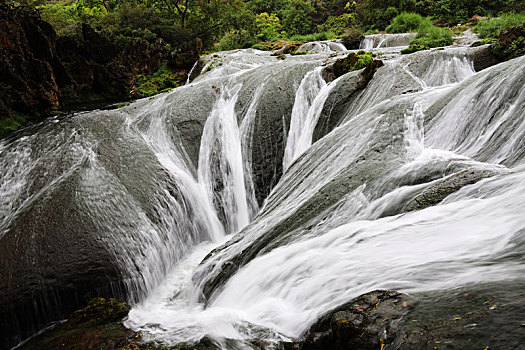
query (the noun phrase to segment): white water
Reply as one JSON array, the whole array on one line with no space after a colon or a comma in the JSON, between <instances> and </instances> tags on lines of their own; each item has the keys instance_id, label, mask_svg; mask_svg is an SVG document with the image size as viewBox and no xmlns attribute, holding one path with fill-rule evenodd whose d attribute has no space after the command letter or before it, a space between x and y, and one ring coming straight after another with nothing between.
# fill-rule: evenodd
<instances>
[{"instance_id":1,"label":"white water","mask_svg":"<svg viewBox=\"0 0 525 350\"><path fill-rule=\"evenodd\" d=\"M422 92L399 98L377 97L382 103L368 107L361 105L361 112L309 149L274 190L262 212L234 243L215 255L203 265L218 268L277 222L289 216L337 175L374 142L373 134L402 140L405 153L397 170L384 174L377 174L343 198L331 214L323 219L319 215L316 225L290 235L271 250L264 251L228 279L226 284L215 292L205 308L194 299L200 285L193 285L188 274L184 284L193 286L191 304L185 308L161 309L161 305L172 305L170 300L155 298L132 309L127 325L145 332L147 338L172 343L209 336L220 343L227 339L247 340L266 336L271 341L300 337L321 314L361 294L379 288L416 292L448 289L471 283L523 279L525 269L519 259L508 258L524 255L525 211L525 171L523 150L514 147L522 144L525 131L524 121L525 95L519 87L524 77L514 71L524 59L474 76L470 61L442 58L436 60L448 68L448 78L439 79L442 69L430 74L416 68L412 76L425 83ZM433 173L451 173L464 168L494 169L501 174L464 188L439 205L416 212L380 218L381 213L439 180L410 185L410 180ZM303 124L324 86L314 70L305 77L298 90L293 114ZM291 126L287 145L299 145L301 127ZM399 130L400 134L383 134L382 130ZM511 121L517 126L506 130ZM470 77L460 90L459 84ZM306 81L318 82L306 86ZM515 167L507 169L501 163Z\"/></svg>"},{"instance_id":2,"label":"white water","mask_svg":"<svg viewBox=\"0 0 525 350\"><path fill-rule=\"evenodd\" d=\"M77 116L70 121L47 126L39 133L0 143L1 237L19 215L38 199L51 196L76 173L80 174L74 197L86 218L97 219L102 238L127 276L133 308L125 325L144 332L144 338L172 345L181 342L195 342L207 335L224 348L250 348L249 339L264 339L270 343L301 336L322 313L376 287L410 292L444 290L465 284L524 279L525 179L525 104L523 58L475 74L466 49L453 51L414 54L387 63L355 100L340 126L311 146L312 135L325 102L337 83L325 84L319 67L305 75L296 91L283 165L287 170L273 190L259 214L252 171L252 144L264 90L271 86L268 72L295 68L311 57L289 57L282 63L267 54L240 51L217 58L225 62L187 86L107 115L100 111ZM395 212L409 200L447 175L469 168L495 170L499 175L464 188L436 206L406 214ZM197 164L193 164L191 149L184 140L187 130L178 120L180 111L198 113L194 100L184 104L194 94L204 98L206 92L214 96L204 124ZM230 258L251 252L253 242L264 238L285 221L292 227L256 250L256 254L214 290L206 305L200 301L203 284L231 266ZM311 212L306 219L294 214L320 203L318 197L334 203ZM235 108L252 82L243 110ZM208 253L231 238L231 242L213 252L201 266L197 266ZM315 66L329 56L315 56ZM240 341L233 346L227 339ZM340 198L330 197L340 191Z\"/></svg>"},{"instance_id":3,"label":"white water","mask_svg":"<svg viewBox=\"0 0 525 350\"><path fill-rule=\"evenodd\" d=\"M304 77L297 91L294 106L292 112L289 131L283 161L283 170L286 171L293 161L297 158L310 147L314 130L327 98L330 92L336 83L335 81L327 85L322 76L322 71L323 67L317 67Z\"/></svg>"}]
</instances>

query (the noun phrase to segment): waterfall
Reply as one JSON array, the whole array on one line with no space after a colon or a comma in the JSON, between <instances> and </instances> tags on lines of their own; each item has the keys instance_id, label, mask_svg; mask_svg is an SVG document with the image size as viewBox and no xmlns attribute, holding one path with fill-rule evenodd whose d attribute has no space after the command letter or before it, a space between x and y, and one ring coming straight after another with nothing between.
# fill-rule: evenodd
<instances>
[{"instance_id":1,"label":"waterfall","mask_svg":"<svg viewBox=\"0 0 525 350\"><path fill-rule=\"evenodd\" d=\"M60 299L63 286L46 278L62 267L69 272L62 283L75 286L77 269L90 291L121 282L133 307L124 325L144 334L144 340L172 346L208 338L221 348L252 348L255 338L277 347L280 341L302 338L314 322L327 311L373 289L393 289L413 294L433 291L443 293L463 285L484 286L488 282L524 282L525 122L525 58L518 58L475 73L473 48L449 48L387 58L366 87L355 88L358 71L326 84L322 69L336 59L333 47L313 44L316 55L289 56L283 61L265 52L248 49L204 57L205 67L216 67L198 77L193 83L149 99L142 99L120 109L91 111L53 119L0 140L0 256L9 264L0 264L0 275L11 284L0 285L12 299L28 291L12 287L24 283L24 276L12 272L19 266L40 289L50 288ZM0 338L12 343L67 315L69 310L61 302L51 301L44 306L36 305L26 314L6 314L5 328L25 317L36 326L16 338ZM315 126L327 116L322 112L336 94L346 103L325 136L312 143ZM392 47L410 39L406 36L378 35L366 38L362 45ZM484 176L451 189L441 198L440 188L472 171ZM435 203L419 207L413 205L421 196L434 196ZM45 319L50 310L62 310Z\"/></svg>"},{"instance_id":2,"label":"waterfall","mask_svg":"<svg viewBox=\"0 0 525 350\"><path fill-rule=\"evenodd\" d=\"M237 119L234 108L241 85L237 85L231 90L227 87L223 87L220 97L205 124L201 145L199 161L199 182L205 186L210 201L214 202L218 211L223 211L226 227L226 232L230 233L238 231L249 223L250 219L245 184L240 135Z\"/></svg>"},{"instance_id":3,"label":"waterfall","mask_svg":"<svg viewBox=\"0 0 525 350\"><path fill-rule=\"evenodd\" d=\"M314 130L330 92L336 84L336 81L327 85L322 76L322 71L323 67L317 67L304 77L297 91L290 124L290 129L287 140L283 162L283 169L286 171L293 161L299 157L304 151L310 147Z\"/></svg>"}]
</instances>

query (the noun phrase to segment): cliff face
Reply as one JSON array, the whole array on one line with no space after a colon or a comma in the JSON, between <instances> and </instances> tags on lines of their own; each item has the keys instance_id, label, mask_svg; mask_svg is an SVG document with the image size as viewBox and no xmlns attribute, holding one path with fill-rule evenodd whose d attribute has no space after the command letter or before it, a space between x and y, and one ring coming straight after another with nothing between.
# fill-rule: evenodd
<instances>
[{"instance_id":1,"label":"cliff face","mask_svg":"<svg viewBox=\"0 0 525 350\"><path fill-rule=\"evenodd\" d=\"M110 103L129 99L138 75L155 73L165 58L173 69L180 71L181 82L186 79L186 73L198 58L202 47L198 39L184 44L171 53L161 38L152 43L142 39L130 39L126 44L119 44L104 34L96 31L88 24L83 24L80 37L58 37L50 24L41 20L38 13L29 9L13 8L0 3L0 120L22 114L39 117L55 109L86 107L96 104Z\"/></svg>"},{"instance_id":2,"label":"cliff face","mask_svg":"<svg viewBox=\"0 0 525 350\"><path fill-rule=\"evenodd\" d=\"M56 54L56 34L49 24L40 20L39 16L35 13L9 8L5 5L0 5L0 119L7 116L12 116L15 112L28 113L32 111L41 111L59 108L59 88L54 70L64 72L64 68Z\"/></svg>"}]
</instances>

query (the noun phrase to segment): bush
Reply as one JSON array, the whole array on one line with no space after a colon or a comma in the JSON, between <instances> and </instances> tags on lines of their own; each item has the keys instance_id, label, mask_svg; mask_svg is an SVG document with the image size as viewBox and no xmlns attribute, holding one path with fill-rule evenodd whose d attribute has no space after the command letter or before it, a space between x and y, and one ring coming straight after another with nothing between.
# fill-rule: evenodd
<instances>
[{"instance_id":1,"label":"bush","mask_svg":"<svg viewBox=\"0 0 525 350\"><path fill-rule=\"evenodd\" d=\"M240 30L232 30L224 34L224 35L216 45L215 48L218 51L226 51L243 48L248 48L253 46L257 42L254 36L246 30L242 29Z\"/></svg>"},{"instance_id":2,"label":"bush","mask_svg":"<svg viewBox=\"0 0 525 350\"><path fill-rule=\"evenodd\" d=\"M329 16L327 20L321 25L317 26L317 30L320 32L328 31L337 34L335 35L340 35L344 34L345 30L356 25L357 23L355 14L346 13L339 16Z\"/></svg>"},{"instance_id":3,"label":"bush","mask_svg":"<svg viewBox=\"0 0 525 350\"><path fill-rule=\"evenodd\" d=\"M424 19L421 15L414 13L410 13L404 12L394 18L391 23L386 29L387 33L396 33L417 32L421 25L423 25L427 21L430 25L430 20Z\"/></svg>"},{"instance_id":4,"label":"bush","mask_svg":"<svg viewBox=\"0 0 525 350\"><path fill-rule=\"evenodd\" d=\"M165 63L161 65L158 71L150 75L139 75L135 83L135 87L132 92L133 97L144 98L142 97L147 97L163 92L167 91L178 86L180 81L181 77L167 67Z\"/></svg>"},{"instance_id":5,"label":"bush","mask_svg":"<svg viewBox=\"0 0 525 350\"><path fill-rule=\"evenodd\" d=\"M254 49L265 51L266 49L267 51L266 47L259 43L255 44L251 47Z\"/></svg>"},{"instance_id":6,"label":"bush","mask_svg":"<svg viewBox=\"0 0 525 350\"><path fill-rule=\"evenodd\" d=\"M313 28L312 20L312 16L315 14L315 10L309 1L301 0L290 0L281 12L282 18L282 22L284 29L287 33L294 34L304 34L311 33Z\"/></svg>"},{"instance_id":7,"label":"bush","mask_svg":"<svg viewBox=\"0 0 525 350\"><path fill-rule=\"evenodd\" d=\"M282 33L282 27L279 19L275 13L269 14L264 12L256 16L257 35L258 39L265 41L273 41L278 40Z\"/></svg>"},{"instance_id":8,"label":"bush","mask_svg":"<svg viewBox=\"0 0 525 350\"><path fill-rule=\"evenodd\" d=\"M507 13L509 14L504 14L498 18L495 18L479 22L475 27L475 31L478 32L479 37L482 38L497 37L502 30L515 26L525 26L525 13Z\"/></svg>"},{"instance_id":9,"label":"bush","mask_svg":"<svg viewBox=\"0 0 525 350\"><path fill-rule=\"evenodd\" d=\"M289 38L290 41L298 41L302 42L317 41L331 40L336 38L337 37L334 33L328 32L322 32L318 33L302 35L295 35Z\"/></svg>"}]
</instances>

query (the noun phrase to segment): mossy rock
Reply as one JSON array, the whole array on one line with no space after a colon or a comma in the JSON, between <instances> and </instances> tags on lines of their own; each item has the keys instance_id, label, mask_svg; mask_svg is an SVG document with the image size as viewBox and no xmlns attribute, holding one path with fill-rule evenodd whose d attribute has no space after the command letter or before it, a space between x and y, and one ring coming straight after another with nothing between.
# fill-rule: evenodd
<instances>
[{"instance_id":1,"label":"mossy rock","mask_svg":"<svg viewBox=\"0 0 525 350\"><path fill-rule=\"evenodd\" d=\"M327 68L333 75L334 79L339 77L349 72L358 70L364 68L368 65L373 62L373 56L372 52L360 51L356 53L350 53L344 58L336 60L333 65Z\"/></svg>"},{"instance_id":2,"label":"mossy rock","mask_svg":"<svg viewBox=\"0 0 525 350\"><path fill-rule=\"evenodd\" d=\"M71 328L82 326L83 327L92 327L111 323L119 321L125 317L130 312L130 307L127 303L118 301L118 300L111 298L107 299L101 298L93 298L85 308L76 311L72 313L68 322L68 326Z\"/></svg>"}]
</instances>

